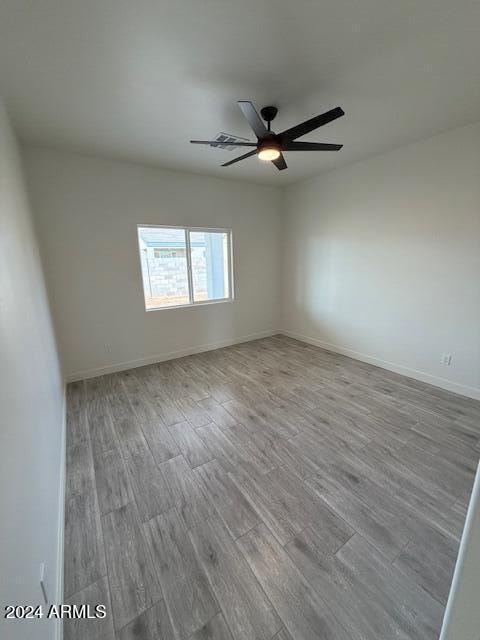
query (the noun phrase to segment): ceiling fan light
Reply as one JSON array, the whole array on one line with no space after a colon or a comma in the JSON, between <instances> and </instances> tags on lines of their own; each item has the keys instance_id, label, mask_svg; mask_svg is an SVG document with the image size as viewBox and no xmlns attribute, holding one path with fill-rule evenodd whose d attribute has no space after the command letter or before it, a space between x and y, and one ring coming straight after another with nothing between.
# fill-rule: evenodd
<instances>
[{"instance_id":1,"label":"ceiling fan light","mask_svg":"<svg viewBox=\"0 0 480 640\"><path fill-rule=\"evenodd\" d=\"M280 156L280 152L278 148L272 146L270 147L263 147L258 153L258 158L263 161L272 161L278 159Z\"/></svg>"}]
</instances>

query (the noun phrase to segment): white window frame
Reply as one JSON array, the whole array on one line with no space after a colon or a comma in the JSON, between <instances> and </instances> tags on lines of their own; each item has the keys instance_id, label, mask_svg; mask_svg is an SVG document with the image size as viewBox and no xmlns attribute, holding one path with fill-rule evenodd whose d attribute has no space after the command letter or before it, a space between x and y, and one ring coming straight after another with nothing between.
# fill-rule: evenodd
<instances>
[{"instance_id":1,"label":"white window frame","mask_svg":"<svg viewBox=\"0 0 480 640\"><path fill-rule=\"evenodd\" d=\"M232 229L226 228L194 227L171 225L137 224L137 239L143 296L146 312L202 306L220 303L230 302L234 302L234 279L233 256L233 238ZM139 228L155 228L183 230L185 235L188 286L189 292L189 302L181 305L168 305L151 308L147 308L143 279L142 260L139 241ZM229 293L228 297L202 301L194 301L193 296L193 277L191 259L190 232L198 232L223 233L227 234L228 258L228 271Z\"/></svg>"}]
</instances>

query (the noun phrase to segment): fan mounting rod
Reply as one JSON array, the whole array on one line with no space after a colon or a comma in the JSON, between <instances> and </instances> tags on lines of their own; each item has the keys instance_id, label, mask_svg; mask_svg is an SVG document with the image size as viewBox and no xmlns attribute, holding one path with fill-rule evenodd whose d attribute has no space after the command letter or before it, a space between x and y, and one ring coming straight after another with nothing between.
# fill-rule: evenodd
<instances>
[{"instance_id":1,"label":"fan mounting rod","mask_svg":"<svg viewBox=\"0 0 480 640\"><path fill-rule=\"evenodd\" d=\"M274 106L266 106L261 109L261 115L264 120L268 123L268 129L270 132L270 125L271 121L273 121L278 112L278 109Z\"/></svg>"}]
</instances>

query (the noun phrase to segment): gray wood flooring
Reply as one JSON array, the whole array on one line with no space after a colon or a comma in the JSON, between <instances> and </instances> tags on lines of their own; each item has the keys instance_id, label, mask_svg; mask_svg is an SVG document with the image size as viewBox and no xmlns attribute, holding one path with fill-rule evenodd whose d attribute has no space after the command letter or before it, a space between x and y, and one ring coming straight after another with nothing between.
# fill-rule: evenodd
<instances>
[{"instance_id":1,"label":"gray wood flooring","mask_svg":"<svg viewBox=\"0 0 480 640\"><path fill-rule=\"evenodd\" d=\"M70 604L106 604L108 613L106 621L65 621L65 640L437 640L439 633L480 450L480 403L282 336L281 335L68 385L65 598Z\"/></svg>"}]
</instances>

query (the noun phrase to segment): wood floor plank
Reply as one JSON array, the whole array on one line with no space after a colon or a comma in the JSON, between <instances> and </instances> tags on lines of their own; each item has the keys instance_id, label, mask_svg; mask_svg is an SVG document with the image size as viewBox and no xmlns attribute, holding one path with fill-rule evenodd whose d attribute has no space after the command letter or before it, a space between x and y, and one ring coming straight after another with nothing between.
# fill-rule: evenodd
<instances>
[{"instance_id":1,"label":"wood floor plank","mask_svg":"<svg viewBox=\"0 0 480 640\"><path fill-rule=\"evenodd\" d=\"M184 640L204 626L219 610L218 605L212 592L205 574L199 564L192 545L185 528L175 509L153 519L144 525L148 538L154 564L160 577L163 593L172 624L177 638Z\"/></svg>"},{"instance_id":2,"label":"wood floor plank","mask_svg":"<svg viewBox=\"0 0 480 640\"><path fill-rule=\"evenodd\" d=\"M260 518L251 503L239 489L225 471L216 459L197 468L196 473L220 518L226 526L232 537L237 538L260 522Z\"/></svg>"},{"instance_id":3,"label":"wood floor plank","mask_svg":"<svg viewBox=\"0 0 480 640\"><path fill-rule=\"evenodd\" d=\"M247 456L249 460L257 468L259 473L265 473L274 469L278 460L273 461L267 449L267 444L266 440L255 440L242 424L238 424L224 431L225 435L232 441L237 450L241 450L246 458Z\"/></svg>"},{"instance_id":4,"label":"wood floor plank","mask_svg":"<svg viewBox=\"0 0 480 640\"><path fill-rule=\"evenodd\" d=\"M222 404L228 400L232 399L232 396L230 386L222 376L213 374L209 377L206 388L209 396L216 400L218 403Z\"/></svg>"},{"instance_id":5,"label":"wood floor plank","mask_svg":"<svg viewBox=\"0 0 480 640\"><path fill-rule=\"evenodd\" d=\"M323 476L318 475L308 479L305 484L320 494L325 493L351 494L354 500L366 505L373 514L378 514L381 520L389 529L394 531L407 540L430 535L431 528L423 514L398 497L396 492L389 491L389 487L365 476L360 476L350 471L348 463L343 467L331 466Z\"/></svg>"},{"instance_id":6,"label":"wood floor plank","mask_svg":"<svg viewBox=\"0 0 480 640\"><path fill-rule=\"evenodd\" d=\"M441 465L438 464L439 455L432 455L413 446L407 443L397 454L401 457L405 465L417 473L424 475L429 478L440 487L452 495L458 497L466 487L473 485L474 472L465 465L459 465L443 459Z\"/></svg>"},{"instance_id":7,"label":"wood floor plank","mask_svg":"<svg viewBox=\"0 0 480 640\"><path fill-rule=\"evenodd\" d=\"M155 604L124 627L117 633L117 640L176 640L165 603L162 599Z\"/></svg>"},{"instance_id":8,"label":"wood floor plank","mask_svg":"<svg viewBox=\"0 0 480 640\"><path fill-rule=\"evenodd\" d=\"M347 632L331 614L328 609L311 588L293 562L264 524L260 524L240 538L237 543L266 594L280 616L291 635L297 640L353 640Z\"/></svg>"},{"instance_id":9,"label":"wood floor plank","mask_svg":"<svg viewBox=\"0 0 480 640\"><path fill-rule=\"evenodd\" d=\"M165 389L159 388L155 393L152 398L159 413L164 422L168 427L174 424L185 420L185 416L179 408L177 403L175 400Z\"/></svg>"},{"instance_id":10,"label":"wood floor plank","mask_svg":"<svg viewBox=\"0 0 480 640\"><path fill-rule=\"evenodd\" d=\"M188 529L203 521L213 514L213 508L206 493L198 481L197 477L182 456L178 456L160 465L160 468L172 499L172 503L175 507L185 526Z\"/></svg>"},{"instance_id":11,"label":"wood floor plank","mask_svg":"<svg viewBox=\"0 0 480 640\"><path fill-rule=\"evenodd\" d=\"M385 610L394 615L398 614L406 619L415 630L412 636L421 639L437 640L442 623L443 615L443 606L413 580L408 579L392 565L384 560L382 556L376 552L375 548L359 535L355 534L337 553L338 560L357 574L362 585L368 585L368 589L374 592L371 599L383 601Z\"/></svg>"},{"instance_id":12,"label":"wood floor plank","mask_svg":"<svg viewBox=\"0 0 480 640\"><path fill-rule=\"evenodd\" d=\"M226 429L235 425L236 421L225 408L212 397L210 397L199 401L199 404L210 417L212 421L222 429Z\"/></svg>"},{"instance_id":13,"label":"wood floor plank","mask_svg":"<svg viewBox=\"0 0 480 640\"><path fill-rule=\"evenodd\" d=\"M298 429L290 428L290 426L285 427L272 412L268 413L263 407L255 404L255 408L237 400L232 400L227 402L223 405L230 415L234 424L240 423L254 432L262 431L269 432L274 436L287 438L298 433Z\"/></svg>"},{"instance_id":14,"label":"wood floor plank","mask_svg":"<svg viewBox=\"0 0 480 640\"><path fill-rule=\"evenodd\" d=\"M102 516L130 502L134 499L133 493L123 459L118 449L109 451L100 456L95 455L95 467L96 473L97 493L100 510Z\"/></svg>"},{"instance_id":15,"label":"wood floor plank","mask_svg":"<svg viewBox=\"0 0 480 640\"><path fill-rule=\"evenodd\" d=\"M399 486L412 491L420 491L434 501L446 505L452 505L456 498L446 491L432 480L423 475L420 470L418 474L405 465L400 457L390 449L372 441L368 447L356 452L356 456L367 463L371 467L382 473L388 478Z\"/></svg>"},{"instance_id":16,"label":"wood floor plank","mask_svg":"<svg viewBox=\"0 0 480 640\"><path fill-rule=\"evenodd\" d=\"M98 415L88 420L88 424L91 444L93 453L103 454L107 452L118 448L118 442L111 418L109 414L105 412L105 414Z\"/></svg>"},{"instance_id":17,"label":"wood floor plank","mask_svg":"<svg viewBox=\"0 0 480 640\"><path fill-rule=\"evenodd\" d=\"M247 476L254 475L260 472L260 469L253 464L251 458L246 450L232 439L231 434L231 429L226 429L222 431L216 424L210 423L209 425L197 429L197 432L213 455L221 464L224 469L233 473Z\"/></svg>"},{"instance_id":18,"label":"wood floor plank","mask_svg":"<svg viewBox=\"0 0 480 640\"><path fill-rule=\"evenodd\" d=\"M104 379L104 390L108 412L112 418L115 427L117 422L118 421L127 418L135 419L136 415L126 393L124 385L122 383L121 373L114 373Z\"/></svg>"},{"instance_id":19,"label":"wood floor plank","mask_svg":"<svg viewBox=\"0 0 480 640\"><path fill-rule=\"evenodd\" d=\"M285 548L299 570L332 614L343 623L351 638L366 640L381 640L392 637L411 640L410 629L407 621L394 619L382 605L381 598L368 591L368 586L361 583L356 575L341 564L325 547L324 538L308 527L287 544Z\"/></svg>"},{"instance_id":20,"label":"wood floor plank","mask_svg":"<svg viewBox=\"0 0 480 640\"><path fill-rule=\"evenodd\" d=\"M300 517L295 499L285 496L269 473L261 478L251 478L238 482L235 476L231 476L239 488L254 507L259 516L268 526L282 545L292 538L304 528L305 524Z\"/></svg>"},{"instance_id":21,"label":"wood floor plank","mask_svg":"<svg viewBox=\"0 0 480 640\"><path fill-rule=\"evenodd\" d=\"M232 433L237 441L243 444L249 452L253 446L258 457L261 457L262 469L264 473L277 467L286 467L302 479L306 478L319 471L319 467L312 461L301 453L298 448L292 445L290 441L273 436L270 433L250 431L240 424L225 432L230 435Z\"/></svg>"},{"instance_id":22,"label":"wood floor plank","mask_svg":"<svg viewBox=\"0 0 480 640\"><path fill-rule=\"evenodd\" d=\"M68 597L102 578L106 573L105 555L99 509L95 490L89 490L66 499L65 510L65 548L67 552L65 556L64 577L65 587L65 596Z\"/></svg>"},{"instance_id":23,"label":"wood floor plank","mask_svg":"<svg viewBox=\"0 0 480 640\"><path fill-rule=\"evenodd\" d=\"M405 533L390 527L388 519L378 510L373 510L364 502L347 491L340 489L335 486L331 489L320 488L318 484L308 483L313 488L334 513L347 522L353 529L361 534L389 559L393 560L409 541Z\"/></svg>"},{"instance_id":24,"label":"wood floor plank","mask_svg":"<svg viewBox=\"0 0 480 640\"><path fill-rule=\"evenodd\" d=\"M426 491L421 481L417 482L417 475L404 475L402 470L399 474L396 469L390 465L381 463L362 452L362 464L365 460L371 463L369 477L380 487L384 488L386 496L394 496L395 500L404 504L414 518L418 518L418 522L424 522L433 528L449 536L459 540L463 527L465 516L455 511L449 497L443 499L430 491ZM343 465L336 465L337 472L341 471Z\"/></svg>"},{"instance_id":25,"label":"wood floor plank","mask_svg":"<svg viewBox=\"0 0 480 640\"><path fill-rule=\"evenodd\" d=\"M441 417L436 414L413 405L408 404L408 413L417 420L416 424L412 427L412 431L424 434L429 436L435 440L441 441L442 439L447 438L451 441L456 440L469 447L476 442L480 436L478 432L478 420L475 426L467 426L463 421L453 420Z\"/></svg>"},{"instance_id":26,"label":"wood floor plank","mask_svg":"<svg viewBox=\"0 0 480 640\"><path fill-rule=\"evenodd\" d=\"M64 604L81 606L86 605L90 607L90 615L94 615L96 605L103 605L105 608L106 618L90 618L64 619L63 626L64 640L102 640L115 640L115 635L108 582L107 577L103 577L76 594L66 601Z\"/></svg>"},{"instance_id":27,"label":"wood floor plank","mask_svg":"<svg viewBox=\"0 0 480 640\"><path fill-rule=\"evenodd\" d=\"M329 527L333 530L337 529L345 531L350 536L353 532L346 522L335 514L321 499L315 498L306 489L302 482L296 476L285 469L276 469L260 477L251 478L240 481L232 477L237 485L254 507L256 511L277 539L283 545L301 531L309 524L322 528Z\"/></svg>"},{"instance_id":28,"label":"wood floor plank","mask_svg":"<svg viewBox=\"0 0 480 640\"><path fill-rule=\"evenodd\" d=\"M223 616L220 612L191 636L191 640L232 640L232 636Z\"/></svg>"},{"instance_id":29,"label":"wood floor plank","mask_svg":"<svg viewBox=\"0 0 480 640\"><path fill-rule=\"evenodd\" d=\"M154 405L150 402L150 399L144 387L138 379L135 374L127 371L123 373L122 384L125 389L125 394L140 424L154 422L158 421L159 417L158 413L155 409Z\"/></svg>"},{"instance_id":30,"label":"wood floor plank","mask_svg":"<svg viewBox=\"0 0 480 640\"><path fill-rule=\"evenodd\" d=\"M145 446L147 444L141 428L141 426L134 414L123 413L120 418L114 419L112 421L121 449L128 452L131 447L135 446L140 446L140 443Z\"/></svg>"},{"instance_id":31,"label":"wood floor plank","mask_svg":"<svg viewBox=\"0 0 480 640\"><path fill-rule=\"evenodd\" d=\"M128 372L126 372L122 383L126 389L129 401L137 417L140 426L151 451L157 463L162 462L176 456L179 452L178 448L163 421L155 404L151 402L147 392L145 386L137 376L133 374L127 377Z\"/></svg>"},{"instance_id":32,"label":"wood floor plank","mask_svg":"<svg viewBox=\"0 0 480 640\"><path fill-rule=\"evenodd\" d=\"M201 564L208 578L213 591L221 607L234 640L269 640L283 625L259 585L242 555L226 528L216 520L210 520L199 525L190 532L190 537Z\"/></svg>"},{"instance_id":33,"label":"wood floor plank","mask_svg":"<svg viewBox=\"0 0 480 640\"><path fill-rule=\"evenodd\" d=\"M181 382L182 399L187 398L192 399L195 403L205 398L209 397L210 393L207 385L203 379L199 379L194 373L193 371L189 371L185 376L185 372L179 370L177 379ZM181 402L180 407L181 409L182 404Z\"/></svg>"},{"instance_id":34,"label":"wood floor plank","mask_svg":"<svg viewBox=\"0 0 480 640\"><path fill-rule=\"evenodd\" d=\"M395 560L394 565L407 575L411 577L442 603L446 604L458 550L454 541L433 530L428 538L410 541Z\"/></svg>"},{"instance_id":35,"label":"wood floor plank","mask_svg":"<svg viewBox=\"0 0 480 640\"><path fill-rule=\"evenodd\" d=\"M101 516L130 502L134 499L127 472L117 441L109 415L97 416L90 421L90 434L94 463L97 493Z\"/></svg>"},{"instance_id":36,"label":"wood floor plank","mask_svg":"<svg viewBox=\"0 0 480 640\"><path fill-rule=\"evenodd\" d=\"M141 423L142 431L157 464L159 464L176 456L179 454L179 449L174 439L159 416L157 419Z\"/></svg>"},{"instance_id":37,"label":"wood floor plank","mask_svg":"<svg viewBox=\"0 0 480 640\"><path fill-rule=\"evenodd\" d=\"M268 399L255 405L255 410L259 417L267 421L268 423L273 425L279 437L289 438L299 433L298 423L300 412L296 412L292 406L277 400Z\"/></svg>"},{"instance_id":38,"label":"wood floor plank","mask_svg":"<svg viewBox=\"0 0 480 640\"><path fill-rule=\"evenodd\" d=\"M161 598L160 586L156 575L152 567L152 563L137 509L134 503L130 503L103 517L102 522L105 539L109 541L106 546L107 562L114 620L116 629L120 629L147 609Z\"/></svg>"},{"instance_id":39,"label":"wood floor plank","mask_svg":"<svg viewBox=\"0 0 480 640\"><path fill-rule=\"evenodd\" d=\"M85 381L80 381L72 382L66 385L66 400L67 412L75 412L86 409L86 398Z\"/></svg>"},{"instance_id":40,"label":"wood floor plank","mask_svg":"<svg viewBox=\"0 0 480 640\"><path fill-rule=\"evenodd\" d=\"M289 633L284 627L283 629L278 632L272 639L273 640L293 640L292 636Z\"/></svg>"},{"instance_id":41,"label":"wood floor plank","mask_svg":"<svg viewBox=\"0 0 480 640\"><path fill-rule=\"evenodd\" d=\"M165 380L159 374L159 365L137 370L137 376L144 384L149 396L150 401L166 425L169 426L178 422L185 420L185 417L177 405L174 399L168 391L166 387Z\"/></svg>"},{"instance_id":42,"label":"wood floor plank","mask_svg":"<svg viewBox=\"0 0 480 640\"><path fill-rule=\"evenodd\" d=\"M69 498L95 489L95 475L91 445L86 413L83 409L78 411L69 411L67 415L66 464L66 497Z\"/></svg>"},{"instance_id":43,"label":"wood floor plank","mask_svg":"<svg viewBox=\"0 0 480 640\"><path fill-rule=\"evenodd\" d=\"M213 459L213 456L188 421L184 421L171 426L169 429L180 451L189 464L192 469Z\"/></svg>"},{"instance_id":44,"label":"wood floor plank","mask_svg":"<svg viewBox=\"0 0 480 640\"><path fill-rule=\"evenodd\" d=\"M217 402L222 403L231 398L229 387L229 380L219 368L212 362L207 362L208 358L208 354L198 354L189 360L188 365L188 369L197 386L199 393L197 397L191 396L196 401L212 396Z\"/></svg>"},{"instance_id":45,"label":"wood floor plank","mask_svg":"<svg viewBox=\"0 0 480 640\"><path fill-rule=\"evenodd\" d=\"M146 521L170 508L173 504L173 497L165 480L156 464L139 425L130 418L124 418L116 423L120 436L120 445L127 470L129 474L130 481L142 520Z\"/></svg>"},{"instance_id":46,"label":"wood floor plank","mask_svg":"<svg viewBox=\"0 0 480 640\"><path fill-rule=\"evenodd\" d=\"M177 405L187 420L196 428L204 426L210 423L210 417L200 406L197 401L188 396L187 396L177 401ZM208 394L198 399L203 399L208 396Z\"/></svg>"},{"instance_id":47,"label":"wood floor plank","mask_svg":"<svg viewBox=\"0 0 480 640\"><path fill-rule=\"evenodd\" d=\"M465 445L458 440L447 436L443 438L432 438L420 433L414 432L408 443L410 446L414 446L436 457L445 459L448 463L460 468L467 472L469 472L473 475L476 470L478 463L478 452L470 446Z\"/></svg>"},{"instance_id":48,"label":"wood floor plank","mask_svg":"<svg viewBox=\"0 0 480 640\"><path fill-rule=\"evenodd\" d=\"M104 377L102 376L88 379L85 382L85 393L87 401L86 405L87 414L88 418L93 418L99 415L103 415L107 408L104 392Z\"/></svg>"},{"instance_id":49,"label":"wood floor plank","mask_svg":"<svg viewBox=\"0 0 480 640\"><path fill-rule=\"evenodd\" d=\"M353 425L354 419L349 417L343 417L336 412L332 412L323 407L319 407L314 410L308 411L307 414L315 425L321 432L334 438L339 436L351 446L355 448L367 445L379 433L379 429L375 429L373 421L362 420L356 419Z\"/></svg>"}]
</instances>

